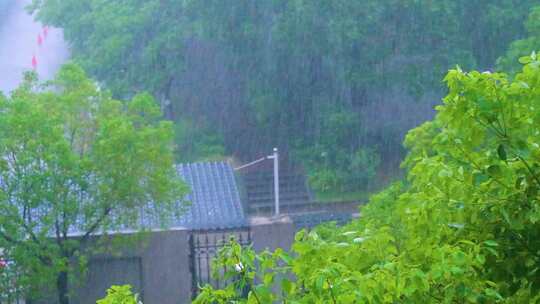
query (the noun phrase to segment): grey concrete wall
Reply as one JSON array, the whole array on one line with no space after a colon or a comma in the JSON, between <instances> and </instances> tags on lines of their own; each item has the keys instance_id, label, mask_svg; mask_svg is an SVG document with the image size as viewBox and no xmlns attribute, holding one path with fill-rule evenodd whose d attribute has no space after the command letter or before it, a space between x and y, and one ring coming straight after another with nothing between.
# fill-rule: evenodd
<instances>
[{"instance_id":1,"label":"grey concrete wall","mask_svg":"<svg viewBox=\"0 0 540 304\"><path fill-rule=\"evenodd\" d=\"M142 295L143 294L142 283L142 275L141 258L135 256L131 257L102 257L90 259L88 266L88 272L81 287L78 287L71 300L75 304L88 304L95 303L97 299L103 298L107 289L113 285L122 285L129 284L133 287L133 291Z\"/></svg>"},{"instance_id":2,"label":"grey concrete wall","mask_svg":"<svg viewBox=\"0 0 540 304\"><path fill-rule=\"evenodd\" d=\"M127 245L114 255L101 254L91 257L88 267L88 273L81 286L77 287L76 295L71 302L75 304L94 304L97 299L103 298L108 288L112 285L122 285L129 284L133 286L133 290L138 293L145 304L177 304L190 303L191 295L191 273L189 269L189 234L187 230L174 230L149 233L148 237L134 244Z\"/></svg>"},{"instance_id":3,"label":"grey concrete wall","mask_svg":"<svg viewBox=\"0 0 540 304\"><path fill-rule=\"evenodd\" d=\"M265 218L252 218L250 222L253 245L254 250L258 252L266 250L272 251L278 248L281 248L285 250L289 250L294 241L295 231L295 226L291 219L287 216L279 216L281 217ZM275 283L272 288L273 292L278 294L281 293L280 288L281 277L277 276L274 281Z\"/></svg>"},{"instance_id":4,"label":"grey concrete wall","mask_svg":"<svg viewBox=\"0 0 540 304\"><path fill-rule=\"evenodd\" d=\"M149 245L142 255L143 275L144 303L149 304L182 304L191 302L191 285L192 281L191 274L189 267L189 233L186 229L179 231L169 231L156 233L151 239Z\"/></svg>"},{"instance_id":5,"label":"grey concrete wall","mask_svg":"<svg viewBox=\"0 0 540 304\"><path fill-rule=\"evenodd\" d=\"M287 216L282 216L278 217L259 217L250 219L251 236L253 243L253 247L255 251L260 252L266 249L270 250L274 250L278 248L281 248L285 250L289 250L294 240L295 232L295 228L291 219Z\"/></svg>"},{"instance_id":6,"label":"grey concrete wall","mask_svg":"<svg viewBox=\"0 0 540 304\"><path fill-rule=\"evenodd\" d=\"M96 300L104 297L108 288L112 285L122 285L129 284L133 286L134 291L140 294L141 298L145 304L182 304L191 302L192 275L190 269L190 247L188 230L171 230L148 233L148 236L136 242L123 245L113 250L114 246L106 247L103 254L95 254L90 257L88 267L88 272L80 284L71 286L74 295L71 300L72 304L94 304ZM250 220L251 239L255 250L259 252L266 249L273 250L280 248L289 250L294 240L295 230L294 224L289 217L284 216L276 218L254 218ZM55 300L47 300L42 303L55 303ZM95 246L95 239L89 246ZM112 255L108 252L117 252Z\"/></svg>"}]
</instances>

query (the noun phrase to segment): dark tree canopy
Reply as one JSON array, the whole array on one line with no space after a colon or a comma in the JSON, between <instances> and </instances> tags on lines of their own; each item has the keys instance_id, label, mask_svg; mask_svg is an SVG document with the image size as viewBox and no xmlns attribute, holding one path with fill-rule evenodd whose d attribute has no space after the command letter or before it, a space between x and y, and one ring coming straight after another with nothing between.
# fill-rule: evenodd
<instances>
[{"instance_id":1,"label":"dark tree canopy","mask_svg":"<svg viewBox=\"0 0 540 304\"><path fill-rule=\"evenodd\" d=\"M312 181L321 188L359 189L379 170L393 176L404 153L401 144L405 131L433 117L433 108L445 91L440 81L447 70L458 64L465 68L492 69L512 41L523 38L526 33L523 22L536 1L529 0L433 1L429 0L385 1L374 0L292 1L285 0L253 1L239 0L175 1L34 0L38 18L47 23L63 28L75 59L117 96L130 96L141 90L148 90L160 101L168 116L177 122L182 135L183 160L218 157L225 153L247 160L268 152L276 145L294 160L305 165Z\"/></svg>"}]
</instances>

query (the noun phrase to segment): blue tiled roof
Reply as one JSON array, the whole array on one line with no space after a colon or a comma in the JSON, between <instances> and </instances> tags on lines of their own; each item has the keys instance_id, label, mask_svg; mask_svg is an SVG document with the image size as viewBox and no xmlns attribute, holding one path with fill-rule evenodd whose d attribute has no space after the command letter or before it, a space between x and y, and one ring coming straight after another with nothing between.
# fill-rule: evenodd
<instances>
[{"instance_id":1,"label":"blue tiled roof","mask_svg":"<svg viewBox=\"0 0 540 304\"><path fill-rule=\"evenodd\" d=\"M191 189L191 191L186 198L191 204L180 218L176 220L173 226L179 226L191 229L222 229L242 227L247 225L232 167L228 164L224 162L199 162L193 163L181 164L177 166L178 172Z\"/></svg>"},{"instance_id":2,"label":"blue tiled roof","mask_svg":"<svg viewBox=\"0 0 540 304\"><path fill-rule=\"evenodd\" d=\"M247 226L247 220L244 214L232 167L224 162L200 162L196 163L180 164L176 166L179 175L186 182L190 189L190 193L183 199L191 204L185 208L182 201L177 202L177 209L186 209L178 215L173 215L165 227L198 230L210 230L238 228ZM140 207L140 227L147 229L163 229L154 211L152 204L148 204L148 208ZM78 235L85 230L82 216L77 222L69 228L70 235ZM50 207L45 206L32 213L38 224L42 219L41 218L50 212ZM120 227L118 231L131 231L138 230L127 224L125 228ZM116 217L113 213L110 217ZM37 231L40 227L36 226Z\"/></svg>"}]
</instances>

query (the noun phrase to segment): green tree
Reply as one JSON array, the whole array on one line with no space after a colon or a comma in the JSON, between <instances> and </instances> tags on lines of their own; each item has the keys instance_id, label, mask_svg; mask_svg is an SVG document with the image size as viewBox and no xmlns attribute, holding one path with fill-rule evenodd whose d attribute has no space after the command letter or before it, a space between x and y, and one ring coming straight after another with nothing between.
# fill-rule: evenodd
<instances>
[{"instance_id":1,"label":"green tree","mask_svg":"<svg viewBox=\"0 0 540 304\"><path fill-rule=\"evenodd\" d=\"M22 85L8 97L0 99L0 246L4 252L22 271L16 282L26 287L30 297L54 285L60 304L69 304L68 283L75 267L83 267L88 254L87 246L90 239L125 229L143 230L157 224L165 225L170 216L178 213L182 196L186 188L177 175L174 167L173 126L171 122L161 120L161 114L152 97L146 94L136 95L129 103L112 99L108 93L100 90L79 66L69 64L62 67L55 79L48 83L39 83L34 73L27 74Z\"/></svg>"},{"instance_id":2,"label":"green tree","mask_svg":"<svg viewBox=\"0 0 540 304\"><path fill-rule=\"evenodd\" d=\"M227 277L236 279L220 291L205 285L195 303L270 303L275 301L286 303L539 303L540 294L540 60L534 55L519 59L526 65L511 81L506 74L483 72L464 72L459 68L449 71L445 79L449 93L438 108L436 118L409 132L405 141L409 153L403 165L407 171L407 180L375 195L363 210L361 218L342 228L328 226L297 233L291 256L280 250L255 254L251 248L242 248L234 243L222 251L216 263L228 270ZM280 287L280 293L272 292L276 287Z\"/></svg>"}]
</instances>

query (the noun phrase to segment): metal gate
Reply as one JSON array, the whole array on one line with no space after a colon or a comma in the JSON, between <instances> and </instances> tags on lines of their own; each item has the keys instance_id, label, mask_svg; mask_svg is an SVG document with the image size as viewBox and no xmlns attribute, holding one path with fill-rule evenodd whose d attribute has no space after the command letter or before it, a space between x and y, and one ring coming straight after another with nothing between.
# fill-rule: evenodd
<instances>
[{"instance_id":1,"label":"metal gate","mask_svg":"<svg viewBox=\"0 0 540 304\"><path fill-rule=\"evenodd\" d=\"M189 238L190 246L190 270L192 277L192 297L194 298L198 295L200 287L209 284L215 288L221 288L229 283L222 278L212 276L212 259L217 256L219 250L233 238L243 246L251 245L251 234L249 228L238 228L240 229L222 230L202 230L192 231ZM217 273L226 271L226 269L221 269Z\"/></svg>"}]
</instances>

